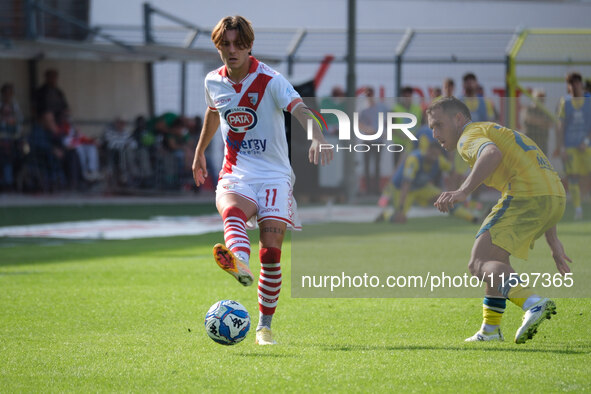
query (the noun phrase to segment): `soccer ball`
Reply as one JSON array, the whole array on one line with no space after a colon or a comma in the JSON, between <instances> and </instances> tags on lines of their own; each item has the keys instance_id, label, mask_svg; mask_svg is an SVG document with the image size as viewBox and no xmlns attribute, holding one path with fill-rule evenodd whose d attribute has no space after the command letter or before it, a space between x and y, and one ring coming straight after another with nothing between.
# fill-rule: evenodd
<instances>
[{"instance_id":1,"label":"soccer ball","mask_svg":"<svg viewBox=\"0 0 591 394\"><path fill-rule=\"evenodd\" d=\"M245 307L236 301L230 300L222 300L212 305L206 314L205 319L205 329L210 338L216 342L223 345L233 345L242 341L246 336L250 328L250 317L248 312Z\"/></svg>"}]
</instances>

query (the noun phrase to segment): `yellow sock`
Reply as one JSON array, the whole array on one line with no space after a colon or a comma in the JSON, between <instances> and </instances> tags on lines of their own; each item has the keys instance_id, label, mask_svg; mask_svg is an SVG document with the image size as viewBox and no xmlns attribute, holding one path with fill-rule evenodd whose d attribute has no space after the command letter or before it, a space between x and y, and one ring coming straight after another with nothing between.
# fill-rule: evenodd
<instances>
[{"instance_id":1,"label":"yellow sock","mask_svg":"<svg viewBox=\"0 0 591 394\"><path fill-rule=\"evenodd\" d=\"M499 326L501 322L501 319L503 315L504 314L490 309L489 309L485 306L483 306L483 323L489 325L495 326Z\"/></svg>"},{"instance_id":2,"label":"yellow sock","mask_svg":"<svg viewBox=\"0 0 591 394\"><path fill-rule=\"evenodd\" d=\"M579 182L575 183L569 183L569 187L572 197L572 201L575 208L580 207L581 205L581 196L580 187L578 183Z\"/></svg>"},{"instance_id":3,"label":"yellow sock","mask_svg":"<svg viewBox=\"0 0 591 394\"><path fill-rule=\"evenodd\" d=\"M483 301L483 320L482 331L487 332L492 332L500 325L502 316L506 306L506 299L487 296Z\"/></svg>"},{"instance_id":4,"label":"yellow sock","mask_svg":"<svg viewBox=\"0 0 591 394\"><path fill-rule=\"evenodd\" d=\"M526 300L530 297L534 295L533 291L529 287L525 287L520 284L517 284L509 290L508 295L508 299L513 303L521 308L522 308Z\"/></svg>"}]
</instances>

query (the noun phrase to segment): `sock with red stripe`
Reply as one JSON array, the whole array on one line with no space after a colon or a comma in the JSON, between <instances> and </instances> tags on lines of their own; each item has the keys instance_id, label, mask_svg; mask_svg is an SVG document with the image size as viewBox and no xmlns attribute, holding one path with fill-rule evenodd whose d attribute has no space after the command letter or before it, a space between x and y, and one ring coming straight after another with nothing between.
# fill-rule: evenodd
<instances>
[{"instance_id":1,"label":"sock with red stripe","mask_svg":"<svg viewBox=\"0 0 591 394\"><path fill-rule=\"evenodd\" d=\"M272 319L276 308L281 287L282 279L280 263L281 251L279 248L261 248L260 253L261 269L259 278L258 287L259 319L257 330L266 327L270 328Z\"/></svg>"},{"instance_id":2,"label":"sock with red stripe","mask_svg":"<svg viewBox=\"0 0 591 394\"><path fill-rule=\"evenodd\" d=\"M224 238L226 247L238 258L248 265L250 256L250 242L246 230L246 216L242 210L236 207L229 207L224 210L222 214L224 229Z\"/></svg>"}]
</instances>

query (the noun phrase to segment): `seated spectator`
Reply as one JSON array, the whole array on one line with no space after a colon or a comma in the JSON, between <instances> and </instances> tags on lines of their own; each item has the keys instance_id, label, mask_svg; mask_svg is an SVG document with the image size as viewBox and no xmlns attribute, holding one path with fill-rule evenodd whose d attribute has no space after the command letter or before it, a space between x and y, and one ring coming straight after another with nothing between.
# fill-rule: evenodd
<instances>
[{"instance_id":1,"label":"seated spectator","mask_svg":"<svg viewBox=\"0 0 591 394\"><path fill-rule=\"evenodd\" d=\"M67 167L75 168L74 175L77 179L79 174L88 182L94 182L100 179L99 157L96 140L81 134L77 128L73 126L70 115L69 110L65 109L60 114L58 121L58 126L62 139L62 143L65 149L69 152L75 152L76 156L70 159L74 164ZM71 180L71 184L77 184L77 180Z\"/></svg>"},{"instance_id":2,"label":"seated spectator","mask_svg":"<svg viewBox=\"0 0 591 394\"><path fill-rule=\"evenodd\" d=\"M13 85L9 83L4 83L0 89L0 190L12 189L14 186L14 176L16 161L18 157L18 142L21 136L22 130L22 115L19 107L14 97L14 89Z\"/></svg>"},{"instance_id":3,"label":"seated spectator","mask_svg":"<svg viewBox=\"0 0 591 394\"><path fill-rule=\"evenodd\" d=\"M195 116L189 124L187 139L185 146L185 167L191 169L196 147L200 138L203 126L203 121L201 116ZM205 151L207 170L210 175L207 177L206 182L203 186L198 188L194 187L193 190L198 192L204 188L209 188L214 190L217 186L218 178L214 160L214 146L213 141L208 146ZM191 186L194 186L193 181Z\"/></svg>"},{"instance_id":4,"label":"seated spectator","mask_svg":"<svg viewBox=\"0 0 591 394\"><path fill-rule=\"evenodd\" d=\"M133 138L137 145L137 149L136 156L139 173L141 177L140 186L147 187L153 183L153 176L157 152L157 138L153 131L148 128L146 120L142 115L136 117L132 134Z\"/></svg>"},{"instance_id":5,"label":"seated spectator","mask_svg":"<svg viewBox=\"0 0 591 394\"><path fill-rule=\"evenodd\" d=\"M124 186L130 186L134 184L139 177L135 159L137 144L133 138L132 131L127 128L127 123L119 117L106 127L103 137L104 145L106 149L107 163L109 171L119 185Z\"/></svg>"},{"instance_id":6,"label":"seated spectator","mask_svg":"<svg viewBox=\"0 0 591 394\"><path fill-rule=\"evenodd\" d=\"M185 146L187 138L187 131L183 118L179 117L171 124L169 131L164 137L162 143L164 157L163 155L165 174L165 186L174 189L179 188L183 179L189 170L185 168Z\"/></svg>"}]
</instances>

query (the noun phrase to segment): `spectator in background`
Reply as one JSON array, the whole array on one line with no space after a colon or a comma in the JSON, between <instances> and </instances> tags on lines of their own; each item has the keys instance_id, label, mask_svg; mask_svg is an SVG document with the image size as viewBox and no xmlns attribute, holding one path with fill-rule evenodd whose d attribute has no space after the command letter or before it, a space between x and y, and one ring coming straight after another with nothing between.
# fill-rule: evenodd
<instances>
[{"instance_id":1,"label":"spectator in background","mask_svg":"<svg viewBox=\"0 0 591 394\"><path fill-rule=\"evenodd\" d=\"M29 142L32 168L39 185L44 192L53 191L65 186L65 177L62 169L66 152L63 146L57 119L63 111L69 108L65 95L58 85L58 71L54 69L47 69L44 74L44 83L34 93L34 110L36 118L29 136Z\"/></svg>"},{"instance_id":2,"label":"spectator in background","mask_svg":"<svg viewBox=\"0 0 591 394\"><path fill-rule=\"evenodd\" d=\"M443 87L442 96L445 97L450 97L454 96L455 88L455 83L453 79L451 78L445 78L443 82Z\"/></svg>"},{"instance_id":3,"label":"spectator in background","mask_svg":"<svg viewBox=\"0 0 591 394\"><path fill-rule=\"evenodd\" d=\"M531 93L538 102L533 102L523 110L522 115L524 129L524 133L536 143L547 156L549 130L554 122L553 118L544 109L546 94L544 90L540 89L536 89Z\"/></svg>"},{"instance_id":4,"label":"spectator in background","mask_svg":"<svg viewBox=\"0 0 591 394\"><path fill-rule=\"evenodd\" d=\"M478 97L482 97L484 100L486 106L487 112L487 117L489 121L493 121L495 122L498 120L499 116L498 117L498 112L493 102L490 98L485 97L484 90L483 86L479 84L477 86L476 93Z\"/></svg>"},{"instance_id":5,"label":"spectator in background","mask_svg":"<svg viewBox=\"0 0 591 394\"><path fill-rule=\"evenodd\" d=\"M113 122L106 127L103 138L106 149L109 171L112 175L117 183L122 186L133 186L139 176L135 158L137 143L133 138L131 130L127 126L127 122L118 116Z\"/></svg>"},{"instance_id":6,"label":"spectator in background","mask_svg":"<svg viewBox=\"0 0 591 394\"><path fill-rule=\"evenodd\" d=\"M58 126L54 114L50 111L46 111L40 115L34 123L28 139L30 150L30 164L32 172L32 178L36 179L27 181L37 183L27 186L33 188L39 187L44 192L52 192L65 186L65 177L63 171L63 167L64 151Z\"/></svg>"},{"instance_id":7,"label":"spectator in background","mask_svg":"<svg viewBox=\"0 0 591 394\"><path fill-rule=\"evenodd\" d=\"M413 114L417 118L417 122L415 126L408 129L414 135L422 123L422 114L423 112L421 106L413 102L413 88L410 86L404 86L401 90L401 97L398 98L396 103L393 107L392 112L404 112ZM398 133L394 137L394 142L405 147L402 155L396 154L394 156L396 166L406 154L408 152L412 151L412 141L405 137L401 137ZM408 119L398 119L396 123L404 123L408 122Z\"/></svg>"},{"instance_id":8,"label":"spectator in background","mask_svg":"<svg viewBox=\"0 0 591 394\"><path fill-rule=\"evenodd\" d=\"M473 122L478 122L489 121L489 112L484 98L478 95L478 87L479 85L475 73L468 72L463 77L463 97L460 98L466 105L469 108Z\"/></svg>"},{"instance_id":9,"label":"spectator in background","mask_svg":"<svg viewBox=\"0 0 591 394\"><path fill-rule=\"evenodd\" d=\"M195 151L198 142L202 132L203 124L202 116L195 116L190 124L188 128L189 133L188 134L187 141L185 145L185 162L189 164L189 168L191 168L193 159L192 156ZM208 145L205 151L207 170L208 173L213 175L207 178L212 182L210 183L214 191L217 186L218 178L215 171L213 152L214 144L212 143ZM195 189L198 193L203 187Z\"/></svg>"},{"instance_id":10,"label":"spectator in background","mask_svg":"<svg viewBox=\"0 0 591 394\"><path fill-rule=\"evenodd\" d=\"M99 156L97 146L98 144L96 140L84 135L73 125L69 110L65 109L58 117L58 128L60 131L63 146L67 152L65 158L66 173L69 174L70 187L77 187L80 176L87 182L95 182L100 179Z\"/></svg>"},{"instance_id":11,"label":"spectator in background","mask_svg":"<svg viewBox=\"0 0 591 394\"><path fill-rule=\"evenodd\" d=\"M442 91L441 87L438 86L433 88L430 91L430 99L431 101L435 101L437 99L442 96Z\"/></svg>"},{"instance_id":12,"label":"spectator in background","mask_svg":"<svg viewBox=\"0 0 591 394\"><path fill-rule=\"evenodd\" d=\"M382 137L372 142L378 144L385 142L383 137L386 133L386 128L385 123L387 119L388 107L382 102L375 101L375 90L371 87L367 87L365 93L367 98L368 106L361 112L359 121L363 133L372 135L377 133L378 129L382 131ZM380 190L380 154L378 150L371 149L363 154L364 164L365 186L367 194L379 194ZM380 123L379 114L382 113L382 118Z\"/></svg>"},{"instance_id":13,"label":"spectator in background","mask_svg":"<svg viewBox=\"0 0 591 394\"><path fill-rule=\"evenodd\" d=\"M153 131L148 128L145 117L140 115L135 118L132 136L137 146L136 156L139 172L141 176L140 185L142 187L148 187L153 183L153 179L157 150L157 141L156 136Z\"/></svg>"},{"instance_id":14,"label":"spectator in background","mask_svg":"<svg viewBox=\"0 0 591 394\"><path fill-rule=\"evenodd\" d=\"M324 98L321 102L321 108L326 109L334 109L346 112L346 97L345 92L342 87L338 86L332 87L331 96ZM337 117L333 115L329 115L325 117L328 129L327 132L330 135L337 135L339 126Z\"/></svg>"},{"instance_id":15,"label":"spectator in background","mask_svg":"<svg viewBox=\"0 0 591 394\"><path fill-rule=\"evenodd\" d=\"M191 175L185 169L185 146L187 138L187 130L185 126L185 123L182 117L177 117L172 123L168 132L165 136L163 142L164 154L165 184L168 188L177 189L179 188L185 175Z\"/></svg>"},{"instance_id":16,"label":"spectator in background","mask_svg":"<svg viewBox=\"0 0 591 394\"><path fill-rule=\"evenodd\" d=\"M21 136L22 130L22 115L19 106L14 97L14 86L9 83L4 83L0 89L0 191L6 189L12 189L14 185L14 175L16 162L18 158L18 142Z\"/></svg>"},{"instance_id":17,"label":"spectator in background","mask_svg":"<svg viewBox=\"0 0 591 394\"><path fill-rule=\"evenodd\" d=\"M46 112L51 112L56 120L61 112L69 107L66 97L62 90L58 86L58 81L59 75L57 70L53 69L47 69L44 75L45 80L43 85L38 88L34 95L35 103L35 110L38 117L43 117Z\"/></svg>"},{"instance_id":18,"label":"spectator in background","mask_svg":"<svg viewBox=\"0 0 591 394\"><path fill-rule=\"evenodd\" d=\"M569 188L575 210L574 220L582 220L583 216L580 181L591 174L591 97L585 96L582 77L578 72L570 72L566 78L568 95L562 98L559 104L559 116L560 122L557 128L557 144L555 156L560 156L563 160Z\"/></svg>"}]
</instances>

